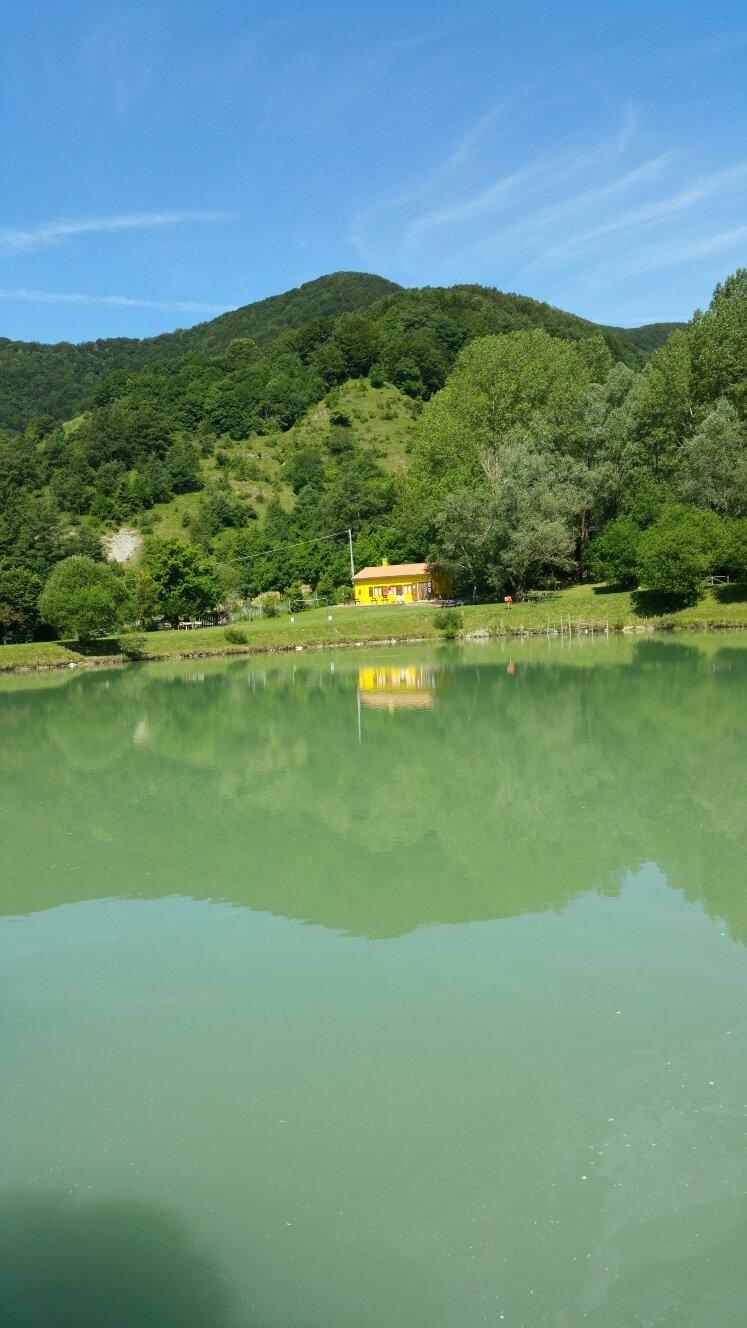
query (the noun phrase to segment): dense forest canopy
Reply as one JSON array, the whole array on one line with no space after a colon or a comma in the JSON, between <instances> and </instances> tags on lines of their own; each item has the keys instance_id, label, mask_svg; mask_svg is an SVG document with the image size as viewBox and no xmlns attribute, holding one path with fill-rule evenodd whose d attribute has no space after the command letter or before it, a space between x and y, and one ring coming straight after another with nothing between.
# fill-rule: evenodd
<instances>
[{"instance_id":1,"label":"dense forest canopy","mask_svg":"<svg viewBox=\"0 0 747 1328\"><path fill-rule=\"evenodd\" d=\"M365 273L339 272L314 280L283 294L256 302L192 327L146 339L113 338L78 344L50 344L15 342L0 337L0 427L19 429L45 413L57 421L70 418L94 404L97 387L106 376L114 372L129 374L190 354L215 355L225 351L235 339L250 338L263 348L282 335L318 319L336 319L339 315L372 308L375 319L394 302L418 296L383 278ZM453 288L453 303L461 303L465 325L488 331L510 330L519 326L540 325L558 335L587 335L596 325L530 299L477 286ZM635 329L603 329L622 358L630 345L646 352L663 342L673 323ZM465 309L471 300L475 306L492 304L494 308L469 318ZM442 297L448 305L450 292L423 292L426 300Z\"/></svg>"},{"instance_id":2,"label":"dense forest canopy","mask_svg":"<svg viewBox=\"0 0 747 1328\"><path fill-rule=\"evenodd\" d=\"M708 571L747 577L747 273L742 269L717 287L709 307L646 355L615 329L602 328L533 300L475 286L405 290L372 276L342 273L191 329L145 342L102 342L90 347L4 347L18 374L5 377L5 409L33 419L0 435L0 635L47 631L38 607L40 591L56 564L70 557L101 560L101 533L129 521L150 537L164 514L190 497L175 537L148 539L141 564L127 571L129 612L145 622L172 604L189 613L190 602L163 579L166 564L193 588L194 605L307 583L331 599L349 575L341 530L354 529L356 562L433 558L449 570L459 595L515 593L588 576L693 594ZM401 447L387 450L387 422L398 413ZM90 588L101 581L78 562L76 576ZM369 425L376 399L381 434L375 444ZM359 390L362 409L349 409L351 385Z\"/></svg>"}]
</instances>

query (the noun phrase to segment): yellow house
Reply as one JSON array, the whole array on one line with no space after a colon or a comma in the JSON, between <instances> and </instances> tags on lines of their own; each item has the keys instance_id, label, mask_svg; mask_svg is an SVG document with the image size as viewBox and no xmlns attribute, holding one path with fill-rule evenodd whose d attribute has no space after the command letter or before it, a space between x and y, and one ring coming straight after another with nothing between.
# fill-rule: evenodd
<instances>
[{"instance_id":1,"label":"yellow house","mask_svg":"<svg viewBox=\"0 0 747 1328\"><path fill-rule=\"evenodd\" d=\"M364 568L353 576L355 603L373 605L420 602L450 596L451 586L446 576L427 563L388 564L385 560L381 566Z\"/></svg>"}]
</instances>

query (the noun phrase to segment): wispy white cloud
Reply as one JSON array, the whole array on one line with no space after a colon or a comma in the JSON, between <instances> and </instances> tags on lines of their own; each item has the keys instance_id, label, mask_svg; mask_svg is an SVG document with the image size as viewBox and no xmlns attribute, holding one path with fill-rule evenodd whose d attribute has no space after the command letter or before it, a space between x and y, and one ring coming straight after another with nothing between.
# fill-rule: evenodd
<instances>
[{"instance_id":1,"label":"wispy white cloud","mask_svg":"<svg viewBox=\"0 0 747 1328\"><path fill-rule=\"evenodd\" d=\"M637 248L622 258L617 266L619 275L625 280L649 272L658 272L664 269L686 266L716 254L732 254L737 262L747 241L747 224L694 237L669 238ZM608 270L608 263L604 262L584 267L583 273L574 280L575 290L591 289Z\"/></svg>"},{"instance_id":2,"label":"wispy white cloud","mask_svg":"<svg viewBox=\"0 0 747 1328\"><path fill-rule=\"evenodd\" d=\"M669 151L647 161L618 177L602 185L565 199L560 203L541 210L526 219L522 224L525 231L528 226L535 232L539 232L588 210L643 183L658 177L671 163L675 154Z\"/></svg>"},{"instance_id":3,"label":"wispy white cloud","mask_svg":"<svg viewBox=\"0 0 747 1328\"><path fill-rule=\"evenodd\" d=\"M490 134L505 134L509 128L515 129L527 113L527 102L541 80L536 79L508 94L470 125L453 144L448 156L410 185L379 195L353 217L348 230L348 241L363 254L368 250L371 229L389 215L400 213L411 205L424 202L445 185L474 159L484 139Z\"/></svg>"},{"instance_id":4,"label":"wispy white cloud","mask_svg":"<svg viewBox=\"0 0 747 1328\"><path fill-rule=\"evenodd\" d=\"M419 252L445 242L438 235L457 236L461 251L474 249L478 239L485 242L485 227L535 216L546 198L557 198L577 180L588 182L595 174L613 169L632 144L639 129L635 107L627 106L617 129L595 143L584 143L578 134L568 135L486 182L485 171L494 169L496 160L510 158L522 121L529 115L535 99L526 87L510 94L468 126L446 157L406 189L379 196L353 218L347 239L369 260L393 242L387 232L396 226L395 242L406 261L415 262ZM660 169L667 154L643 163L621 180L588 189L563 202L562 207L570 215L599 199L628 187Z\"/></svg>"},{"instance_id":5,"label":"wispy white cloud","mask_svg":"<svg viewBox=\"0 0 747 1328\"><path fill-rule=\"evenodd\" d=\"M531 211L522 209L518 219L511 224L488 231L475 241L458 250L455 256L457 261L468 264L500 247L505 248L520 241L524 247L539 240L549 231L555 233L561 224L586 212L591 212L603 204L661 176L674 159L675 153L665 152L614 178L601 185L570 195L559 202L546 207L539 205Z\"/></svg>"},{"instance_id":6,"label":"wispy white cloud","mask_svg":"<svg viewBox=\"0 0 747 1328\"><path fill-rule=\"evenodd\" d=\"M512 197L534 195L540 191L556 191L578 176L586 179L592 170L615 163L629 145L636 132L637 120L633 107L628 107L625 112L620 128L607 138L590 148L581 149L573 140L557 143L518 168L500 177L489 185L468 196L460 190L454 198L411 221L405 233L410 244L428 231L437 227L464 223L494 211Z\"/></svg>"},{"instance_id":7,"label":"wispy white cloud","mask_svg":"<svg viewBox=\"0 0 747 1328\"><path fill-rule=\"evenodd\" d=\"M590 245L621 235L631 236L645 230L666 224L682 216L703 201L747 176L747 163L740 163L725 170L703 178L676 194L627 211L594 227L578 232L565 241L548 249L529 264L525 270L532 271L556 265L587 251Z\"/></svg>"},{"instance_id":8,"label":"wispy white cloud","mask_svg":"<svg viewBox=\"0 0 747 1328\"><path fill-rule=\"evenodd\" d=\"M232 214L216 211L181 212L172 211L168 212L122 214L104 218L74 219L62 218L22 229L0 227L0 252L7 255L32 252L38 249L61 244L82 235L113 233L132 230L172 227L189 224L211 223L229 219Z\"/></svg>"},{"instance_id":9,"label":"wispy white cloud","mask_svg":"<svg viewBox=\"0 0 747 1328\"><path fill-rule=\"evenodd\" d=\"M520 101L515 112L518 121L491 109L464 132L460 141L405 191L373 200L349 238L369 262L386 253L389 270L401 280L445 284L451 281L487 280L506 289L521 290L575 307L578 291L615 283L615 275L708 261L709 254L739 260L747 195L747 161L725 159L711 166L693 166L694 149L661 143L652 151L653 130L640 124L635 108L628 108L616 128L603 134L577 130L564 135L561 116L556 136L544 134L541 149L522 152L524 105ZM553 120L546 106L542 111L545 129Z\"/></svg>"},{"instance_id":10,"label":"wispy white cloud","mask_svg":"<svg viewBox=\"0 0 747 1328\"><path fill-rule=\"evenodd\" d=\"M188 300L160 300L112 295L94 295L76 292L53 292L24 289L12 290L0 289L0 299L21 301L33 303L47 303L67 305L102 305L201 313L219 313L228 311L235 306L222 305Z\"/></svg>"}]
</instances>

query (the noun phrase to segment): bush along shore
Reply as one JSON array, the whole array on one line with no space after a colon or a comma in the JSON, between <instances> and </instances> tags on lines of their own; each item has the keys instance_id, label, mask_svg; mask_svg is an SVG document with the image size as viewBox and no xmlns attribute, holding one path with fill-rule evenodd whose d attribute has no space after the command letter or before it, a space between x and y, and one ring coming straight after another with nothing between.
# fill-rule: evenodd
<instances>
[{"instance_id":1,"label":"bush along shore","mask_svg":"<svg viewBox=\"0 0 747 1328\"><path fill-rule=\"evenodd\" d=\"M507 636L568 636L628 632L735 629L747 627L747 586L730 584L710 588L693 603L683 604L675 599L645 591L624 591L602 586L582 586L532 595L509 608L500 603L468 604L447 614L433 605L391 606L376 608L350 606L317 607L293 614L236 622L224 627L130 633L87 641L34 642L0 646L0 672L92 665L101 666L117 662L239 655L267 652L454 639L476 640Z\"/></svg>"}]
</instances>

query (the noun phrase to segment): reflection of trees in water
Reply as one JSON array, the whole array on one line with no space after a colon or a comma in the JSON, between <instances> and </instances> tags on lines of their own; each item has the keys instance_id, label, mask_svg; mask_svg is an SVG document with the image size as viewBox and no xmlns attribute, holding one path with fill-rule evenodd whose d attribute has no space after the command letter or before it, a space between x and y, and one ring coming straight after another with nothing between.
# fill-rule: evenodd
<instances>
[{"instance_id":1,"label":"reflection of trees in water","mask_svg":"<svg viewBox=\"0 0 747 1328\"><path fill-rule=\"evenodd\" d=\"M228 1306L225 1282L207 1255L195 1245L187 1230L166 1211L141 1202L118 1201L79 1204L54 1193L22 1193L0 1200L0 1321L4 1328L220 1328L227 1320Z\"/></svg>"},{"instance_id":2,"label":"reflection of trees in water","mask_svg":"<svg viewBox=\"0 0 747 1328\"><path fill-rule=\"evenodd\" d=\"M366 713L362 746L356 741L355 673L329 674L321 665L294 679L289 669L256 673L245 667L206 674L199 684L141 671L78 679L69 688L23 700L27 718L3 767L8 840L17 844L16 886L4 905L6 913L86 896L86 882L98 880L105 851L111 894L112 864L120 864L117 893L153 895L178 889L370 934L392 934L428 921L467 920L561 907L584 890L616 891L624 873L651 859L664 868L671 884L726 918L735 934L747 937L746 905L739 902L747 650L702 654L698 647L647 640L621 665L579 669L554 658L507 674L505 666L487 663L440 671L436 683L437 705L429 712ZM132 740L145 719L151 737L146 747ZM17 819L24 838L12 838Z\"/></svg>"}]
</instances>

